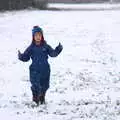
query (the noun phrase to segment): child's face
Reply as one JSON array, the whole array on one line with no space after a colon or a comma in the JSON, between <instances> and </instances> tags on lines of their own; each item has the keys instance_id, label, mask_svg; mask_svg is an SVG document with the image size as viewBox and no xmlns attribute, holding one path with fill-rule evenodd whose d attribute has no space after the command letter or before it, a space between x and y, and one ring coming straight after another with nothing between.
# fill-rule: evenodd
<instances>
[{"instance_id":1,"label":"child's face","mask_svg":"<svg viewBox=\"0 0 120 120\"><path fill-rule=\"evenodd\" d=\"M42 34L40 32L36 32L34 36L35 43L36 42L40 42L42 39Z\"/></svg>"}]
</instances>

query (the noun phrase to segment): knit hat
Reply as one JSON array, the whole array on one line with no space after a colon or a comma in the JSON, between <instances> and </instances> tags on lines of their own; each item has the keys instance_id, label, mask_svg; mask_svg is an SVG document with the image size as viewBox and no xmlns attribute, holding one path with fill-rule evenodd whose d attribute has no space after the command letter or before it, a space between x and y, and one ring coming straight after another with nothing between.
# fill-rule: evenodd
<instances>
[{"instance_id":1,"label":"knit hat","mask_svg":"<svg viewBox=\"0 0 120 120\"><path fill-rule=\"evenodd\" d=\"M45 42L43 34L43 30L38 26L34 26L32 30L32 39L34 43L34 36L36 32L40 32L42 35L42 42Z\"/></svg>"},{"instance_id":2,"label":"knit hat","mask_svg":"<svg viewBox=\"0 0 120 120\"><path fill-rule=\"evenodd\" d=\"M43 33L42 29L38 26L34 26L32 30L32 36L34 36L36 32L39 32L43 34Z\"/></svg>"}]
</instances>

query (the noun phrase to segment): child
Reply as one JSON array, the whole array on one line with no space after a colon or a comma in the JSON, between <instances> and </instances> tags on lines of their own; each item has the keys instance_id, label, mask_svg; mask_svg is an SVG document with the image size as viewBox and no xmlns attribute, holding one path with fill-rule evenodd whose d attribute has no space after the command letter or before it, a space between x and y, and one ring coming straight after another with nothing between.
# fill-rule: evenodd
<instances>
[{"instance_id":1,"label":"child","mask_svg":"<svg viewBox=\"0 0 120 120\"><path fill-rule=\"evenodd\" d=\"M47 91L49 87L50 73L50 66L48 62L48 54L51 57L55 57L59 55L63 48L61 44L59 42L59 45L54 49L49 45L48 45L44 39L43 33L42 29L38 26L34 26L32 30L32 37L33 37L31 45L27 48L23 54L19 51L18 52L18 56L19 60L24 61L22 62L26 62L31 59L32 59L32 63L29 68L30 70L30 77L31 87L33 98L33 100L38 106L40 102L40 104L44 104L45 102L45 97L46 91Z\"/></svg>"}]
</instances>

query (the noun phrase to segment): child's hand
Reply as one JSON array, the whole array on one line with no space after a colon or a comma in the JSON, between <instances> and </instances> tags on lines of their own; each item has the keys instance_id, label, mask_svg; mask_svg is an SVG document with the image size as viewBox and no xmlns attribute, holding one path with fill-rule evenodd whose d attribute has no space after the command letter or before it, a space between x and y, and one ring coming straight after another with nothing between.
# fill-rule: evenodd
<instances>
[{"instance_id":1,"label":"child's hand","mask_svg":"<svg viewBox=\"0 0 120 120\"><path fill-rule=\"evenodd\" d=\"M18 49L18 59L22 58L21 57L21 53Z\"/></svg>"},{"instance_id":2,"label":"child's hand","mask_svg":"<svg viewBox=\"0 0 120 120\"><path fill-rule=\"evenodd\" d=\"M60 44L62 43L59 43L58 48L62 50L63 48L64 47Z\"/></svg>"}]
</instances>

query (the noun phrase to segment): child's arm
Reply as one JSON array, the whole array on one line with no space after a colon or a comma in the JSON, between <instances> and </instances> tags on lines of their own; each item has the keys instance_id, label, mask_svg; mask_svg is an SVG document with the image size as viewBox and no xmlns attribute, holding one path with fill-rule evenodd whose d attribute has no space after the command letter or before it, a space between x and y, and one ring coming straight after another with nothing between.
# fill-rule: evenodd
<instances>
[{"instance_id":1,"label":"child's arm","mask_svg":"<svg viewBox=\"0 0 120 120\"><path fill-rule=\"evenodd\" d=\"M19 50L18 53L18 59L24 62L26 62L30 60L31 52L31 47L30 46L24 51L23 55Z\"/></svg>"},{"instance_id":2,"label":"child's arm","mask_svg":"<svg viewBox=\"0 0 120 120\"><path fill-rule=\"evenodd\" d=\"M48 47L48 52L49 56L54 57L58 56L61 52L63 48L63 47L59 42L59 44L54 50L49 44Z\"/></svg>"}]
</instances>

